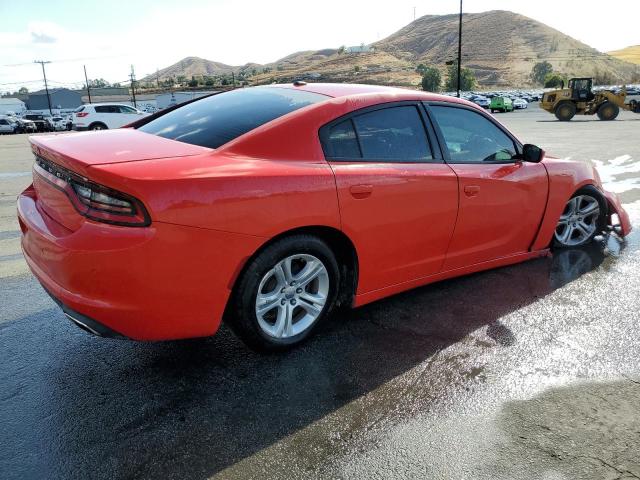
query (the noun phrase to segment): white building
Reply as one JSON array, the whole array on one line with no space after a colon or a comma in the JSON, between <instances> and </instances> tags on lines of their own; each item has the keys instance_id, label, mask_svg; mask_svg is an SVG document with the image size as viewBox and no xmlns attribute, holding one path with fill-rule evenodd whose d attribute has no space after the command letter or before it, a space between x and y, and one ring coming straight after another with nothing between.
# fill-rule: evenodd
<instances>
[{"instance_id":1,"label":"white building","mask_svg":"<svg viewBox=\"0 0 640 480\"><path fill-rule=\"evenodd\" d=\"M357 46L351 46L346 48L345 52L349 54L358 53L371 53L375 51L375 47L368 45L361 45Z\"/></svg>"},{"instance_id":2,"label":"white building","mask_svg":"<svg viewBox=\"0 0 640 480\"><path fill-rule=\"evenodd\" d=\"M0 98L0 113L5 115L11 112L19 115L26 110L25 103L21 100L17 98Z\"/></svg>"}]
</instances>

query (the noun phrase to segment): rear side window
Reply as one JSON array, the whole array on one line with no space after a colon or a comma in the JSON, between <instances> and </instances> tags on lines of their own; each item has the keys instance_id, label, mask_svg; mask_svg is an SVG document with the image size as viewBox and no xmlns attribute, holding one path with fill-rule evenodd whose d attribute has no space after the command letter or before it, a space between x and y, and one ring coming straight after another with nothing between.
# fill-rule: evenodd
<instances>
[{"instance_id":1,"label":"rear side window","mask_svg":"<svg viewBox=\"0 0 640 480\"><path fill-rule=\"evenodd\" d=\"M355 115L349 119L332 126L323 141L326 157L330 159L361 159L367 161L403 162L427 161L433 159L423 122L417 108L412 105L405 105L380 109Z\"/></svg>"},{"instance_id":2,"label":"rear side window","mask_svg":"<svg viewBox=\"0 0 640 480\"><path fill-rule=\"evenodd\" d=\"M256 87L236 90L215 95L190 103L167 113L139 127L141 131L178 141L211 148L217 148L234 139L270 121L301 108L328 99L325 95L286 88L271 87L265 88Z\"/></svg>"},{"instance_id":3,"label":"rear side window","mask_svg":"<svg viewBox=\"0 0 640 480\"><path fill-rule=\"evenodd\" d=\"M348 119L330 128L328 136L328 140L331 150L330 156L333 158L340 158L344 159L355 158L360 158L361 154L360 149L353 125L352 120Z\"/></svg>"},{"instance_id":4,"label":"rear side window","mask_svg":"<svg viewBox=\"0 0 640 480\"><path fill-rule=\"evenodd\" d=\"M416 106L401 106L374 111L357 116L353 119L360 141L363 158L374 160L378 159L385 160L405 161L426 160L431 159L425 129Z\"/></svg>"},{"instance_id":5,"label":"rear side window","mask_svg":"<svg viewBox=\"0 0 640 480\"><path fill-rule=\"evenodd\" d=\"M107 105L103 105L101 106L94 106L96 113L120 113L120 108L119 106Z\"/></svg>"},{"instance_id":6,"label":"rear side window","mask_svg":"<svg viewBox=\"0 0 640 480\"><path fill-rule=\"evenodd\" d=\"M83 111L85 107L86 106L82 106L78 107L78 108L74 110L74 113L78 113Z\"/></svg>"}]
</instances>

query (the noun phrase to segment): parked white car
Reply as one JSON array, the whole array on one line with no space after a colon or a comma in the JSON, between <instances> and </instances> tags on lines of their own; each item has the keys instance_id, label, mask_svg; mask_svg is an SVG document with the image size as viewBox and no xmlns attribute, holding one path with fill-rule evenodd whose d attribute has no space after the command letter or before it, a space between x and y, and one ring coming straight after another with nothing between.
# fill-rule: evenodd
<instances>
[{"instance_id":1,"label":"parked white car","mask_svg":"<svg viewBox=\"0 0 640 480\"><path fill-rule=\"evenodd\" d=\"M72 124L72 129L77 131L88 130L98 130L118 128L133 122L149 114L147 114L128 105L111 103L96 103L94 104L86 104L80 107L75 110Z\"/></svg>"},{"instance_id":2,"label":"parked white car","mask_svg":"<svg viewBox=\"0 0 640 480\"><path fill-rule=\"evenodd\" d=\"M51 125L52 124L54 132L55 131L62 131L67 130L66 122L64 118L63 117L58 115L54 115L50 120Z\"/></svg>"},{"instance_id":3,"label":"parked white car","mask_svg":"<svg viewBox=\"0 0 640 480\"><path fill-rule=\"evenodd\" d=\"M479 95L477 95L472 98L471 99L472 102L486 109L488 109L490 105L490 99L486 97Z\"/></svg>"},{"instance_id":4,"label":"parked white car","mask_svg":"<svg viewBox=\"0 0 640 480\"><path fill-rule=\"evenodd\" d=\"M513 100L513 105L514 109L526 109L528 106L528 102L525 100L521 98L515 98L517 99Z\"/></svg>"}]
</instances>

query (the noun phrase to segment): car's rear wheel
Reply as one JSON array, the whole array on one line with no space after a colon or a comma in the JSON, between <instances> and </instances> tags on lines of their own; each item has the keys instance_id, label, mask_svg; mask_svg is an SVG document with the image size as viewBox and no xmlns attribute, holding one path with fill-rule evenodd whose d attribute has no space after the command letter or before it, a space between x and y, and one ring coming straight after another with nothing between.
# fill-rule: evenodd
<instances>
[{"instance_id":1,"label":"car's rear wheel","mask_svg":"<svg viewBox=\"0 0 640 480\"><path fill-rule=\"evenodd\" d=\"M335 302L340 276L338 265L333 253L323 240L309 235L296 235L279 240L267 247L249 263L234 290L227 318L231 327L246 344L258 350L282 350L298 344L307 338L330 312Z\"/></svg>"},{"instance_id":2,"label":"car's rear wheel","mask_svg":"<svg viewBox=\"0 0 640 480\"><path fill-rule=\"evenodd\" d=\"M109 128L104 124L100 122L97 122L90 125L89 130L104 130Z\"/></svg>"},{"instance_id":3,"label":"car's rear wheel","mask_svg":"<svg viewBox=\"0 0 640 480\"><path fill-rule=\"evenodd\" d=\"M555 110L555 115L558 120L563 121L569 121L575 116L576 112L576 106L573 102L565 101L557 106Z\"/></svg>"},{"instance_id":4,"label":"car's rear wheel","mask_svg":"<svg viewBox=\"0 0 640 480\"><path fill-rule=\"evenodd\" d=\"M606 225L607 207L606 201L595 187L589 186L580 190L567 202L558 222L554 235L554 245L561 247L577 247L585 245L592 241L597 234L603 231Z\"/></svg>"}]
</instances>

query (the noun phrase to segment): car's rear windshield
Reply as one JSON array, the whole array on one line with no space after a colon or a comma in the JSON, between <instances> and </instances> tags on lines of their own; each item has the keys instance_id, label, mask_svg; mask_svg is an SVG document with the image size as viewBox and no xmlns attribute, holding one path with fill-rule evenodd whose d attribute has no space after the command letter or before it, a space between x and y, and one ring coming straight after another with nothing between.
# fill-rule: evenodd
<instances>
[{"instance_id":1,"label":"car's rear windshield","mask_svg":"<svg viewBox=\"0 0 640 480\"><path fill-rule=\"evenodd\" d=\"M326 100L327 96L315 93L287 88L270 87L262 88L252 88L240 89L218 94L184 105L141 126L139 130L166 138L209 148L217 148L247 132L286 114L306 106Z\"/></svg>"}]
</instances>

